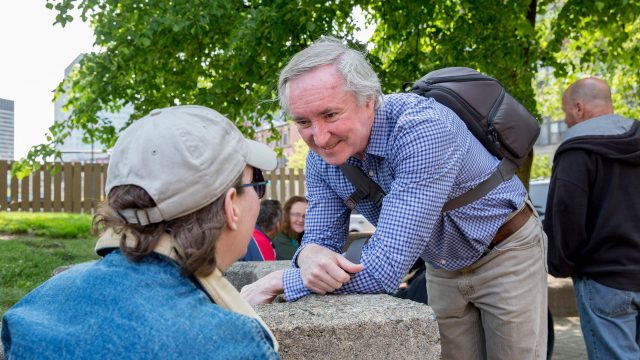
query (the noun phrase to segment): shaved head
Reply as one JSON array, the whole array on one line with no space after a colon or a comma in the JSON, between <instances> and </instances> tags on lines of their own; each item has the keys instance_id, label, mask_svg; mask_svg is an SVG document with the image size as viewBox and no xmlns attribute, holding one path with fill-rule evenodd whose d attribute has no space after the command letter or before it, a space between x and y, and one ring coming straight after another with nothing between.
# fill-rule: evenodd
<instances>
[{"instance_id":1,"label":"shaved head","mask_svg":"<svg viewBox=\"0 0 640 360\"><path fill-rule=\"evenodd\" d=\"M612 102L611 97L611 93L608 85L604 80L593 77L583 79L579 80L572 84L566 91L567 95L571 101L577 101L579 100L591 104L602 106L611 106Z\"/></svg>"},{"instance_id":2,"label":"shaved head","mask_svg":"<svg viewBox=\"0 0 640 360\"><path fill-rule=\"evenodd\" d=\"M578 80L567 88L563 95L562 108L565 113L565 121L569 127L586 120L599 116L612 113L613 112L611 94L610 88L604 80L594 77L590 77L584 79Z\"/></svg>"}]
</instances>

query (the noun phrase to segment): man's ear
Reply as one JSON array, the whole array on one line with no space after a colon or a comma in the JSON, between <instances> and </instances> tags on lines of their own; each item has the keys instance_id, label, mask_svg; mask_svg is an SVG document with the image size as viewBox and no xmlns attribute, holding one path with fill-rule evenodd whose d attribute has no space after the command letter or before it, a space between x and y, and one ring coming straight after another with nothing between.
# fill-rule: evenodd
<instances>
[{"instance_id":1,"label":"man's ear","mask_svg":"<svg viewBox=\"0 0 640 360\"><path fill-rule=\"evenodd\" d=\"M237 230L238 226L239 216L235 204L238 198L238 194L236 188L230 188L225 194L224 205L224 209L227 226L230 230Z\"/></svg>"},{"instance_id":2,"label":"man's ear","mask_svg":"<svg viewBox=\"0 0 640 360\"><path fill-rule=\"evenodd\" d=\"M576 101L575 106L576 118L580 120L584 119L586 113L585 110L585 104L581 101Z\"/></svg>"},{"instance_id":3,"label":"man's ear","mask_svg":"<svg viewBox=\"0 0 640 360\"><path fill-rule=\"evenodd\" d=\"M375 108L376 98L372 96L370 99L368 99L366 104L365 105L368 111L375 115Z\"/></svg>"}]
</instances>

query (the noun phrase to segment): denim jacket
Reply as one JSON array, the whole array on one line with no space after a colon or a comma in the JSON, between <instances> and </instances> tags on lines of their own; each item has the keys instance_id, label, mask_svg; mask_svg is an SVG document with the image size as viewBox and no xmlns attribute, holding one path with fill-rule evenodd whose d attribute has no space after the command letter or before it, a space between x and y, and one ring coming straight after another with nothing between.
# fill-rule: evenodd
<instances>
[{"instance_id":1,"label":"denim jacket","mask_svg":"<svg viewBox=\"0 0 640 360\"><path fill-rule=\"evenodd\" d=\"M194 281L181 275L179 265L164 256L154 253L135 263L130 261L118 250L114 250L97 262L78 265L50 279L27 295L6 312L2 320L2 340L6 359L106 359L110 358L129 359L151 358L156 359L280 359L268 334L257 320L224 309L213 303Z\"/></svg>"}]
</instances>

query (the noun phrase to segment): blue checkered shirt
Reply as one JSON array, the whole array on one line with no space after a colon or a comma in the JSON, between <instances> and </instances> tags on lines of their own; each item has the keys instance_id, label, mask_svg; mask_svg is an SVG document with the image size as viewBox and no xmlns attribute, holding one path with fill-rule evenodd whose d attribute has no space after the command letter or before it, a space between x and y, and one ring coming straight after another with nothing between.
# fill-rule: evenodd
<instances>
[{"instance_id":1,"label":"blue checkered shirt","mask_svg":"<svg viewBox=\"0 0 640 360\"><path fill-rule=\"evenodd\" d=\"M383 188L386 194L381 211L369 200L362 200L355 208L376 226L376 231L363 249L361 261L365 269L355 275L335 293L393 293L401 280L419 257L435 267L450 270L461 269L475 262L482 254L507 216L523 204L526 194L525 188L516 176L500 185L482 198L472 203L442 214L440 210L446 201L465 192L490 176L499 163L468 130L465 124L453 111L431 99L412 94L395 94L385 96L384 104L376 111L368 145L362 161L351 156L346 163L358 166ZM285 270L283 277L285 296L288 301L294 301L311 293L304 285L296 261L298 253L310 243L319 244L340 254L348 236L350 210L343 202L356 190L337 166L329 165L317 154L310 152L307 160L306 177L308 204L304 235L302 245L294 256L293 266Z\"/></svg>"}]
</instances>

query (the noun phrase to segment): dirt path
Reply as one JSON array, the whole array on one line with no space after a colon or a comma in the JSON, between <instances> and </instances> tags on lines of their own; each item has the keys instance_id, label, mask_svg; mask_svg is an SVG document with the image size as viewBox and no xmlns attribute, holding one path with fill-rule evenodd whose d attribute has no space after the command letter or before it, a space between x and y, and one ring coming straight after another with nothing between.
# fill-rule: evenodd
<instances>
[{"instance_id":1,"label":"dirt path","mask_svg":"<svg viewBox=\"0 0 640 360\"><path fill-rule=\"evenodd\" d=\"M4 234L0 233L0 241L7 240L12 240L16 238L18 236L9 234Z\"/></svg>"}]
</instances>

